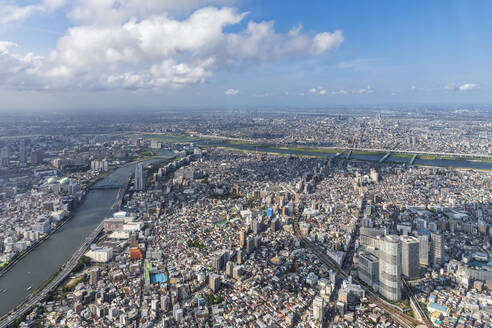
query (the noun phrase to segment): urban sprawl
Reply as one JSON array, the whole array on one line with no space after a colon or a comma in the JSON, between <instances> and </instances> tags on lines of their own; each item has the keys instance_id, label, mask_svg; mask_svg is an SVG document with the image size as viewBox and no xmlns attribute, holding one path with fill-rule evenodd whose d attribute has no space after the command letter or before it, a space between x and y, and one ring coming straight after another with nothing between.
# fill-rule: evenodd
<instances>
[{"instance_id":1,"label":"urban sprawl","mask_svg":"<svg viewBox=\"0 0 492 328\"><path fill-rule=\"evenodd\" d=\"M92 190L99 188L121 167L133 165L127 181L116 186L120 205L101 219L101 230L79 258L75 267L34 306L21 305L1 319L19 327L434 327L491 327L492 317L492 171L352 160L343 157L272 153L248 149L234 149L207 144L209 140L226 140L285 146L333 147L492 155L492 124L489 111L460 109L453 111L356 111L345 113L248 112L161 114L91 120L83 118L58 118L0 123L0 275L5 274L65 223L76 218L77 210ZM8 297L9 289L0 290L0 297ZM169 156L155 161L162 152Z\"/></svg>"}]
</instances>

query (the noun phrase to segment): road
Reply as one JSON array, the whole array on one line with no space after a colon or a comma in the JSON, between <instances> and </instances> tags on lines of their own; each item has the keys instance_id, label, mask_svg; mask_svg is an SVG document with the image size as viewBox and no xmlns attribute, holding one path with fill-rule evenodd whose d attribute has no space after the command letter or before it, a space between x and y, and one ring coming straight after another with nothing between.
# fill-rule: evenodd
<instances>
[{"instance_id":1,"label":"road","mask_svg":"<svg viewBox=\"0 0 492 328\"><path fill-rule=\"evenodd\" d=\"M77 264L78 261L101 232L103 228L103 222L101 222L97 228L86 238L84 242L63 267L63 268L53 280L49 283L39 292L35 295L28 298L12 312L0 322L0 328L6 328L25 313L29 311L44 298L45 298L50 290L57 287L72 271Z\"/></svg>"}]
</instances>

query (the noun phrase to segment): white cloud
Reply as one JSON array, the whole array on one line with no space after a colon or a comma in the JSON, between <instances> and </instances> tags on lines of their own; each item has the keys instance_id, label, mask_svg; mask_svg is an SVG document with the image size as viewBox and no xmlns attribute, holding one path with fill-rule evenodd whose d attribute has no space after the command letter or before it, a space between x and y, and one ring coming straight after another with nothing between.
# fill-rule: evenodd
<instances>
[{"instance_id":1,"label":"white cloud","mask_svg":"<svg viewBox=\"0 0 492 328\"><path fill-rule=\"evenodd\" d=\"M4 4L0 4L0 24L6 24L12 22L26 19L35 13L40 12L45 12L43 13L51 12L65 5L65 0L44 0L36 4L21 6Z\"/></svg>"},{"instance_id":2,"label":"white cloud","mask_svg":"<svg viewBox=\"0 0 492 328\"><path fill-rule=\"evenodd\" d=\"M2 4L0 7L0 24L6 24L11 22L25 19L33 14L34 12L39 11L40 7L32 5L26 6L17 6Z\"/></svg>"},{"instance_id":3,"label":"white cloud","mask_svg":"<svg viewBox=\"0 0 492 328\"><path fill-rule=\"evenodd\" d=\"M308 93L313 94L322 95L326 95L328 93L324 88L320 87L316 88L312 88L308 90ZM304 95L303 93L302 95Z\"/></svg>"},{"instance_id":4,"label":"white cloud","mask_svg":"<svg viewBox=\"0 0 492 328\"><path fill-rule=\"evenodd\" d=\"M415 86L411 86L410 89L410 91L414 92L417 91L417 87Z\"/></svg>"},{"instance_id":5,"label":"white cloud","mask_svg":"<svg viewBox=\"0 0 492 328\"><path fill-rule=\"evenodd\" d=\"M480 89L480 85L478 84L471 83L467 83L460 85L453 83L449 84L448 84L444 87L446 90L457 91L455 92L471 91Z\"/></svg>"},{"instance_id":6,"label":"white cloud","mask_svg":"<svg viewBox=\"0 0 492 328\"><path fill-rule=\"evenodd\" d=\"M348 94L348 91L341 89L339 90L333 91L332 94L337 95L343 95Z\"/></svg>"},{"instance_id":7,"label":"white cloud","mask_svg":"<svg viewBox=\"0 0 492 328\"><path fill-rule=\"evenodd\" d=\"M94 65L108 65L112 68L119 64L138 64L153 63L168 59L173 59L177 56L184 55L189 52L198 57L206 56L210 48L217 50L223 38L222 29L229 25L239 23L244 16L233 9L229 8L218 9L209 7L196 11L187 19L183 21L174 20L165 15L151 17L141 21L132 20L122 25L105 27L90 25L71 28L66 35L59 40L57 49L52 55L53 61L58 65L65 65L75 71L88 68L92 70Z\"/></svg>"},{"instance_id":8,"label":"white cloud","mask_svg":"<svg viewBox=\"0 0 492 328\"><path fill-rule=\"evenodd\" d=\"M273 94L268 92L264 93L256 94L253 94L253 97L258 98L270 97L274 95Z\"/></svg>"},{"instance_id":9,"label":"white cloud","mask_svg":"<svg viewBox=\"0 0 492 328\"><path fill-rule=\"evenodd\" d=\"M364 88L357 90L352 91L352 93L357 94L372 94L376 91L369 85L368 84L367 88Z\"/></svg>"},{"instance_id":10,"label":"white cloud","mask_svg":"<svg viewBox=\"0 0 492 328\"><path fill-rule=\"evenodd\" d=\"M253 62L271 62L288 58L320 55L339 46L343 41L343 33L339 31L313 34L303 32L301 27L295 27L285 34L275 31L273 22L248 22L246 29L227 33L227 28L243 22L247 14L230 7L201 7L212 4L232 4L236 0L184 0L180 1L160 0L77 0L70 2L63 0L44 0L28 6L16 6L0 5L0 24L26 18L36 12L51 12L63 6L69 7L69 17L76 25L68 29L48 56L38 57L32 54L16 55L6 51L13 46L0 42L0 53L17 67L25 67L24 73L12 78L17 80L26 79L25 85L35 84L50 89L73 87L88 89L115 88L155 88L167 85L174 86L203 83L216 71L239 65L249 65ZM7 75L12 70L4 70L2 75ZM325 90L318 89L319 94L326 94Z\"/></svg>"},{"instance_id":11,"label":"white cloud","mask_svg":"<svg viewBox=\"0 0 492 328\"><path fill-rule=\"evenodd\" d=\"M42 88L42 81L37 76L41 66L42 58L38 57L31 53L22 56L12 53L11 50L17 47L16 43L4 41L0 43L0 88L21 88L38 89Z\"/></svg>"},{"instance_id":12,"label":"white cloud","mask_svg":"<svg viewBox=\"0 0 492 328\"><path fill-rule=\"evenodd\" d=\"M469 91L476 90L480 88L480 85L477 84L467 83L458 87L458 90L461 91Z\"/></svg>"},{"instance_id":13,"label":"white cloud","mask_svg":"<svg viewBox=\"0 0 492 328\"><path fill-rule=\"evenodd\" d=\"M233 0L135 0L75 0L72 9L69 13L69 18L76 22L84 24L111 25L122 24L131 19L143 19L154 15L171 14L182 14L209 5L230 5L236 2Z\"/></svg>"},{"instance_id":14,"label":"white cloud","mask_svg":"<svg viewBox=\"0 0 492 328\"><path fill-rule=\"evenodd\" d=\"M231 88L229 90L228 88L225 92L226 95L229 96L234 96L239 94L239 90Z\"/></svg>"},{"instance_id":15,"label":"white cloud","mask_svg":"<svg viewBox=\"0 0 492 328\"><path fill-rule=\"evenodd\" d=\"M305 56L312 55L320 55L339 46L344 40L342 31L328 32L317 34L313 37L300 33L299 26L285 34L276 33L273 27L275 23L271 22L249 22L246 30L241 33L227 35L227 52L232 57L250 60L266 61L270 61L287 57Z\"/></svg>"},{"instance_id":16,"label":"white cloud","mask_svg":"<svg viewBox=\"0 0 492 328\"><path fill-rule=\"evenodd\" d=\"M214 63L214 58L210 58L204 61L200 61L192 65L181 63L177 64L171 59L166 60L161 64L152 66L151 71L154 78L151 84L157 86L169 84L174 85L181 85L203 83L207 77L211 75L211 72L206 70Z\"/></svg>"},{"instance_id":17,"label":"white cloud","mask_svg":"<svg viewBox=\"0 0 492 328\"><path fill-rule=\"evenodd\" d=\"M16 43L8 41L0 41L0 53L7 53L10 48L13 48L19 46Z\"/></svg>"}]
</instances>

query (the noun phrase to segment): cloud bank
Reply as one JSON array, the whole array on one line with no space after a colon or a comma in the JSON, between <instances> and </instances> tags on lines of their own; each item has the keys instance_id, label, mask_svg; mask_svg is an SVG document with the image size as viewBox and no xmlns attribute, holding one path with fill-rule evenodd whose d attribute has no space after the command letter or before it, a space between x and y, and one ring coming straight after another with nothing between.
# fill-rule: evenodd
<instances>
[{"instance_id":1,"label":"cloud bank","mask_svg":"<svg viewBox=\"0 0 492 328\"><path fill-rule=\"evenodd\" d=\"M49 89L77 88L82 90L121 88L135 89L146 88L175 87L206 82L216 72L238 66L278 61L287 59L322 55L338 47L343 41L343 31L315 33L304 32L301 27L295 27L286 33L280 33L274 29L274 21L245 22L248 13L229 6L233 1L213 1L183 0L179 1L155 0L77 0L69 2L62 0L44 0L36 4L25 6L0 4L0 25L26 19L31 15L47 13L63 8L73 24L57 42L56 46L48 56L37 56L33 53L19 54L15 52L16 44L11 42L0 42L0 87L18 88ZM230 26L236 26L235 32L226 32Z\"/></svg>"}]
</instances>

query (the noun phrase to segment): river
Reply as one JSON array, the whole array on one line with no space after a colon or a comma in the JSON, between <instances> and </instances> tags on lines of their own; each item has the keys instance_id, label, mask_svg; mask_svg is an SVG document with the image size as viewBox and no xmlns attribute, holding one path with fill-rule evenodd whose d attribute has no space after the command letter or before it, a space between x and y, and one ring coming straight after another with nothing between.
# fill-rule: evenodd
<instances>
[{"instance_id":1,"label":"river","mask_svg":"<svg viewBox=\"0 0 492 328\"><path fill-rule=\"evenodd\" d=\"M414 163L414 165L434 166L441 167L461 168L485 170L492 170L492 162L466 160L464 159L440 159L428 160L417 158ZM313 156L335 157L335 153L327 153L308 151L277 148L234 144L224 142L216 145L241 150L246 150L280 154L287 154ZM378 162L385 154L351 154L351 160L358 160ZM407 158L395 156L389 156L384 163L393 163L408 164L412 158ZM346 158L345 152L340 158Z\"/></svg>"},{"instance_id":2,"label":"river","mask_svg":"<svg viewBox=\"0 0 492 328\"><path fill-rule=\"evenodd\" d=\"M0 289L7 289L7 293L0 294L0 317L19 304L29 295L27 288L31 286L33 291L37 290L60 266L66 262L79 247L83 241L99 224L108 215L117 195L118 190L94 190L89 192L84 202L74 213L74 217L49 238L18 262L13 268L0 278ZM134 171L136 163L119 168L97 183L102 185L110 183L123 184ZM163 152L157 157L144 163L148 164L163 161L174 156L171 152Z\"/></svg>"},{"instance_id":3,"label":"river","mask_svg":"<svg viewBox=\"0 0 492 328\"><path fill-rule=\"evenodd\" d=\"M277 154L286 154L312 156L334 157L336 153L327 153L311 151L290 149L283 149L279 147L271 146L266 147L259 145L238 144L228 141L210 139L186 137L182 136L174 136L155 134L137 134L138 137L153 139L160 139L173 142L190 142L198 145L202 145L212 147L225 147L233 149L255 151ZM458 158L454 159L438 159L428 160L417 158L413 165L417 165L443 167L475 169L484 170L492 170L492 162L475 160L470 160ZM352 154L351 159L355 160L372 161L377 162L385 155L383 154L370 153L372 154ZM385 163L392 163L409 164L411 158L392 155L387 158ZM345 152L340 158L347 158Z\"/></svg>"}]
</instances>

